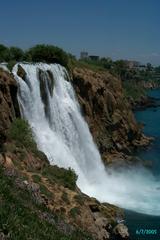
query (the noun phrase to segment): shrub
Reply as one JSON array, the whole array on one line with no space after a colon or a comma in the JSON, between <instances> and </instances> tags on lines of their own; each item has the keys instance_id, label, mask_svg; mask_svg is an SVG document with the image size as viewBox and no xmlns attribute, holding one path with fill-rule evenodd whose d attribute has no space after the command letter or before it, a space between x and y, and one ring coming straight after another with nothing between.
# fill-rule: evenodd
<instances>
[{"instance_id":1,"label":"shrub","mask_svg":"<svg viewBox=\"0 0 160 240\"><path fill-rule=\"evenodd\" d=\"M75 190L76 186L76 182L78 177L75 172L75 171L70 168L68 170L63 168L59 168L58 166L50 166L50 165L46 167L43 170L42 174L46 177L47 177L50 182L56 182L72 190Z\"/></svg>"},{"instance_id":2,"label":"shrub","mask_svg":"<svg viewBox=\"0 0 160 240\"><path fill-rule=\"evenodd\" d=\"M31 176L33 177L32 178L35 183L40 183L41 181L41 177L39 175L35 174Z\"/></svg>"},{"instance_id":3,"label":"shrub","mask_svg":"<svg viewBox=\"0 0 160 240\"><path fill-rule=\"evenodd\" d=\"M7 61L5 62L16 61L22 61L24 57L24 53L23 50L17 47L11 47L9 48L1 44L0 45L0 62Z\"/></svg>"},{"instance_id":4,"label":"shrub","mask_svg":"<svg viewBox=\"0 0 160 240\"><path fill-rule=\"evenodd\" d=\"M15 144L19 147L24 147L28 150L32 152L35 156L44 161L46 162L44 163L48 163L48 160L45 154L42 152L38 150L36 142L35 142L31 127L29 125L27 121L26 120L17 118L12 123L8 132L8 138L11 140L15 141ZM24 153L23 155L22 153L22 161L23 159Z\"/></svg>"},{"instance_id":5,"label":"shrub","mask_svg":"<svg viewBox=\"0 0 160 240\"><path fill-rule=\"evenodd\" d=\"M12 123L8 132L8 134L9 138L15 141L17 145L21 147L25 147L30 150L35 151L37 148L37 146L33 138L32 130L31 129L27 121L22 119L16 118Z\"/></svg>"},{"instance_id":6,"label":"shrub","mask_svg":"<svg viewBox=\"0 0 160 240\"><path fill-rule=\"evenodd\" d=\"M123 82L124 93L125 97L129 98L128 97L134 98L132 99L134 100L139 100L140 98L141 97L146 95L146 91L144 87L140 84L142 83L137 83L133 80L131 81L127 81Z\"/></svg>"},{"instance_id":7,"label":"shrub","mask_svg":"<svg viewBox=\"0 0 160 240\"><path fill-rule=\"evenodd\" d=\"M79 216L80 212L80 209L76 207L72 208L70 211L70 215L74 218L76 218L78 214Z\"/></svg>"},{"instance_id":8,"label":"shrub","mask_svg":"<svg viewBox=\"0 0 160 240\"><path fill-rule=\"evenodd\" d=\"M68 65L68 57L67 53L66 53L61 49L55 46L49 45L37 45L31 48L26 52L25 59L27 61L39 62L54 63L59 63L64 66L67 67Z\"/></svg>"},{"instance_id":9,"label":"shrub","mask_svg":"<svg viewBox=\"0 0 160 240\"><path fill-rule=\"evenodd\" d=\"M16 61L14 60L10 60L7 65L8 68L11 72L13 68L16 63Z\"/></svg>"},{"instance_id":10,"label":"shrub","mask_svg":"<svg viewBox=\"0 0 160 240\"><path fill-rule=\"evenodd\" d=\"M11 60L14 61L12 60L17 61L22 61L24 56L24 54L23 50L17 47L11 47L9 48L10 56L10 60Z\"/></svg>"},{"instance_id":11,"label":"shrub","mask_svg":"<svg viewBox=\"0 0 160 240\"><path fill-rule=\"evenodd\" d=\"M52 192L50 192L46 186L40 183L39 186L40 184L40 189L41 193L48 197L48 198L52 198L53 196Z\"/></svg>"},{"instance_id":12,"label":"shrub","mask_svg":"<svg viewBox=\"0 0 160 240\"><path fill-rule=\"evenodd\" d=\"M0 45L0 62L3 62L11 60L10 59L10 53L9 48L8 48L5 46L1 44Z\"/></svg>"}]
</instances>

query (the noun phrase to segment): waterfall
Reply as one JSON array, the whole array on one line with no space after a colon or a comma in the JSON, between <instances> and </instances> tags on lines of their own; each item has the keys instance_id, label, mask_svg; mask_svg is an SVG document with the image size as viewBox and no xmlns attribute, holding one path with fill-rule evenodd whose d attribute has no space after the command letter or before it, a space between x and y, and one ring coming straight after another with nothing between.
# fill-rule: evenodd
<instances>
[{"instance_id":1,"label":"waterfall","mask_svg":"<svg viewBox=\"0 0 160 240\"><path fill-rule=\"evenodd\" d=\"M19 87L18 95L18 99L22 116L27 120L32 127L38 148L46 154L51 164L55 164L61 167L67 168L72 167L78 175L78 179L77 183L81 190L87 194L94 197L103 202L103 201L118 205L118 206L144 213L156 215L160 215L160 191L157 190L159 184L149 172L143 169L134 169L123 172L112 172L108 173L103 164L97 148L93 141L92 137L87 124L81 114L80 107L77 100L67 72L65 68L57 64L46 64L41 63L37 64L16 64L13 69L13 73ZM18 75L18 69L20 65L25 71L23 79Z\"/></svg>"}]
</instances>

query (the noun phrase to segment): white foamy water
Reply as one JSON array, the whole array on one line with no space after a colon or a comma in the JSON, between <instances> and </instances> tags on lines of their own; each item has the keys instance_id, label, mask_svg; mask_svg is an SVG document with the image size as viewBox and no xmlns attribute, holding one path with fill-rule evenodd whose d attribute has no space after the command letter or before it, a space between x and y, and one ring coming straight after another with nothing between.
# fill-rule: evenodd
<instances>
[{"instance_id":1,"label":"white foamy water","mask_svg":"<svg viewBox=\"0 0 160 240\"><path fill-rule=\"evenodd\" d=\"M7 63L0 63L0 68L1 68L6 71L9 72L10 72L7 66Z\"/></svg>"},{"instance_id":2,"label":"white foamy water","mask_svg":"<svg viewBox=\"0 0 160 240\"><path fill-rule=\"evenodd\" d=\"M76 99L74 91L71 83L67 81L67 73L64 67L57 64L53 64L49 65L40 63L41 64L20 64L26 72L25 81L17 75L18 64L13 68L13 73L19 85L18 100L23 117L27 119L33 130L38 147L46 154L51 164L56 164L61 167L67 168L72 167L78 175L78 179L77 183L81 190L87 194L94 197L103 202L107 202L132 210L143 213L155 215L160 215L160 190L157 189L160 187L160 182L155 180L154 176L152 176L150 172L143 169L138 169L126 170L122 172L112 172L108 173L103 164L97 148L93 141L91 134L87 125L81 114L79 105Z\"/></svg>"}]
</instances>

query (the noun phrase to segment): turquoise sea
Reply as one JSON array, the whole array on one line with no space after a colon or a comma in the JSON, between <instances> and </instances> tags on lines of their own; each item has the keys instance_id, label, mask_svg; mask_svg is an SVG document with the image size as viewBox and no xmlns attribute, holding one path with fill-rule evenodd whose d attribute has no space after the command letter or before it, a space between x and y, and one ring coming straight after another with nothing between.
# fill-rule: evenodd
<instances>
[{"instance_id":1,"label":"turquoise sea","mask_svg":"<svg viewBox=\"0 0 160 240\"><path fill-rule=\"evenodd\" d=\"M145 160L149 160L152 164L150 169L157 180L160 179L160 107L158 106L157 108L153 107L138 111L135 112L135 116L138 122L145 124L143 132L144 130L145 135L152 136L155 138L155 139L151 145L147 149L139 151L136 155L141 158ZM149 240L151 239L156 240L160 240L160 216L154 216L136 213L131 211L126 210L125 212L126 216L126 223L129 229L131 236L131 240ZM149 96L156 98L157 104L159 104L160 102L160 91L159 89L157 90L150 90L148 93Z\"/></svg>"}]
</instances>

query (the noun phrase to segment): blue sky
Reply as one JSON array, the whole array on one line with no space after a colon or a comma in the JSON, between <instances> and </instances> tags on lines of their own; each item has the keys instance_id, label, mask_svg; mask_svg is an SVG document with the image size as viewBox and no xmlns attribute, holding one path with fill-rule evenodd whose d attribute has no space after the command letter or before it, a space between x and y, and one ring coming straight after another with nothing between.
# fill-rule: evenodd
<instances>
[{"instance_id":1,"label":"blue sky","mask_svg":"<svg viewBox=\"0 0 160 240\"><path fill-rule=\"evenodd\" d=\"M80 50L85 50L92 54L103 56L108 56L114 59L136 59L142 62L149 62L160 65L160 0L76 0L9 0L1 1L0 28L0 42L9 46L14 45L21 47L25 49L39 43L43 43L54 44L79 57Z\"/></svg>"}]
</instances>

